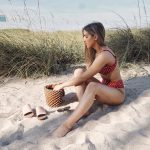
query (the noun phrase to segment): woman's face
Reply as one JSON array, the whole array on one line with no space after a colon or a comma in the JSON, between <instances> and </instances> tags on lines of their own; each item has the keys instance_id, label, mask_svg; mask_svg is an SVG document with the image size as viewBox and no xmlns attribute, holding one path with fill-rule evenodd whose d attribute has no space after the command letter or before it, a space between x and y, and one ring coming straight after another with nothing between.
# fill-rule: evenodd
<instances>
[{"instance_id":1,"label":"woman's face","mask_svg":"<svg viewBox=\"0 0 150 150\"><path fill-rule=\"evenodd\" d=\"M85 44L88 49L91 48L93 48L96 42L95 37L96 36L93 36L86 31L84 29L83 34L83 40Z\"/></svg>"}]
</instances>

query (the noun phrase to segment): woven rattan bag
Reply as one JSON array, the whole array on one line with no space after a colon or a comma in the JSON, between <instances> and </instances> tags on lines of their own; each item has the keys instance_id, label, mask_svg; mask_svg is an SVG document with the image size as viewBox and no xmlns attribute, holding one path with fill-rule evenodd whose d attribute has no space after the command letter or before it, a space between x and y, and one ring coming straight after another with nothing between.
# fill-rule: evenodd
<instances>
[{"instance_id":1,"label":"woven rattan bag","mask_svg":"<svg viewBox=\"0 0 150 150\"><path fill-rule=\"evenodd\" d=\"M62 98L65 94L64 89L62 89L58 91L53 91L53 89L55 85L54 85L50 84L52 85L47 85L44 87L44 91L47 105L50 107L58 107L63 103L63 99Z\"/></svg>"}]
</instances>

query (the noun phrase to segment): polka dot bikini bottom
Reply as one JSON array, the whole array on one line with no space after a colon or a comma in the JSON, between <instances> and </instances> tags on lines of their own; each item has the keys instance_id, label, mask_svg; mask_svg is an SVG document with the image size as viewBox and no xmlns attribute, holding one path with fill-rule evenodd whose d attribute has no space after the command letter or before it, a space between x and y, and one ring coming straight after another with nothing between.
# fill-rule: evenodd
<instances>
[{"instance_id":1,"label":"polka dot bikini bottom","mask_svg":"<svg viewBox=\"0 0 150 150\"><path fill-rule=\"evenodd\" d=\"M112 81L108 80L104 80L104 78L101 83L106 85L110 87L119 88L124 88L124 84L122 80Z\"/></svg>"}]
</instances>

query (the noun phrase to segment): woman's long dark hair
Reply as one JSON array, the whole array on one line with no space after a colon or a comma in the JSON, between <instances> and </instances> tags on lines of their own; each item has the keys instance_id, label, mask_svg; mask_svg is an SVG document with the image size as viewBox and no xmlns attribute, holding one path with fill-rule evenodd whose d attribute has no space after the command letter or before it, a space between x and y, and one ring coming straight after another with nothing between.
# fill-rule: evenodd
<instances>
[{"instance_id":1,"label":"woman's long dark hair","mask_svg":"<svg viewBox=\"0 0 150 150\"><path fill-rule=\"evenodd\" d=\"M102 23L98 22L95 22L91 23L87 25L84 27L83 26L82 32L82 34L84 30L85 31L89 33L91 35L93 35L91 36L97 35L98 38L97 41L100 46L106 46L105 43L105 29ZM87 48L85 44L85 62L88 68L91 64L92 64L95 58L96 50L92 48L90 49Z\"/></svg>"}]
</instances>

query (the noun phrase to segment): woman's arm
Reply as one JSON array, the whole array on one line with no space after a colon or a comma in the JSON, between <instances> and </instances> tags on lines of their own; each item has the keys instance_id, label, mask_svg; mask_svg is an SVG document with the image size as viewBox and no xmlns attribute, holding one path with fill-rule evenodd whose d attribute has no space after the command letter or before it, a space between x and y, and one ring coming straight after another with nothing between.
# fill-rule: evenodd
<instances>
[{"instance_id":1,"label":"woman's arm","mask_svg":"<svg viewBox=\"0 0 150 150\"><path fill-rule=\"evenodd\" d=\"M65 87L72 86L76 86L86 81L91 78L100 71L102 67L106 65L109 61L109 58L107 54L102 54L104 55L98 55L90 67L79 76L78 77L74 77L70 80L58 85L57 84L55 88L54 89L54 90L58 90Z\"/></svg>"}]
</instances>

